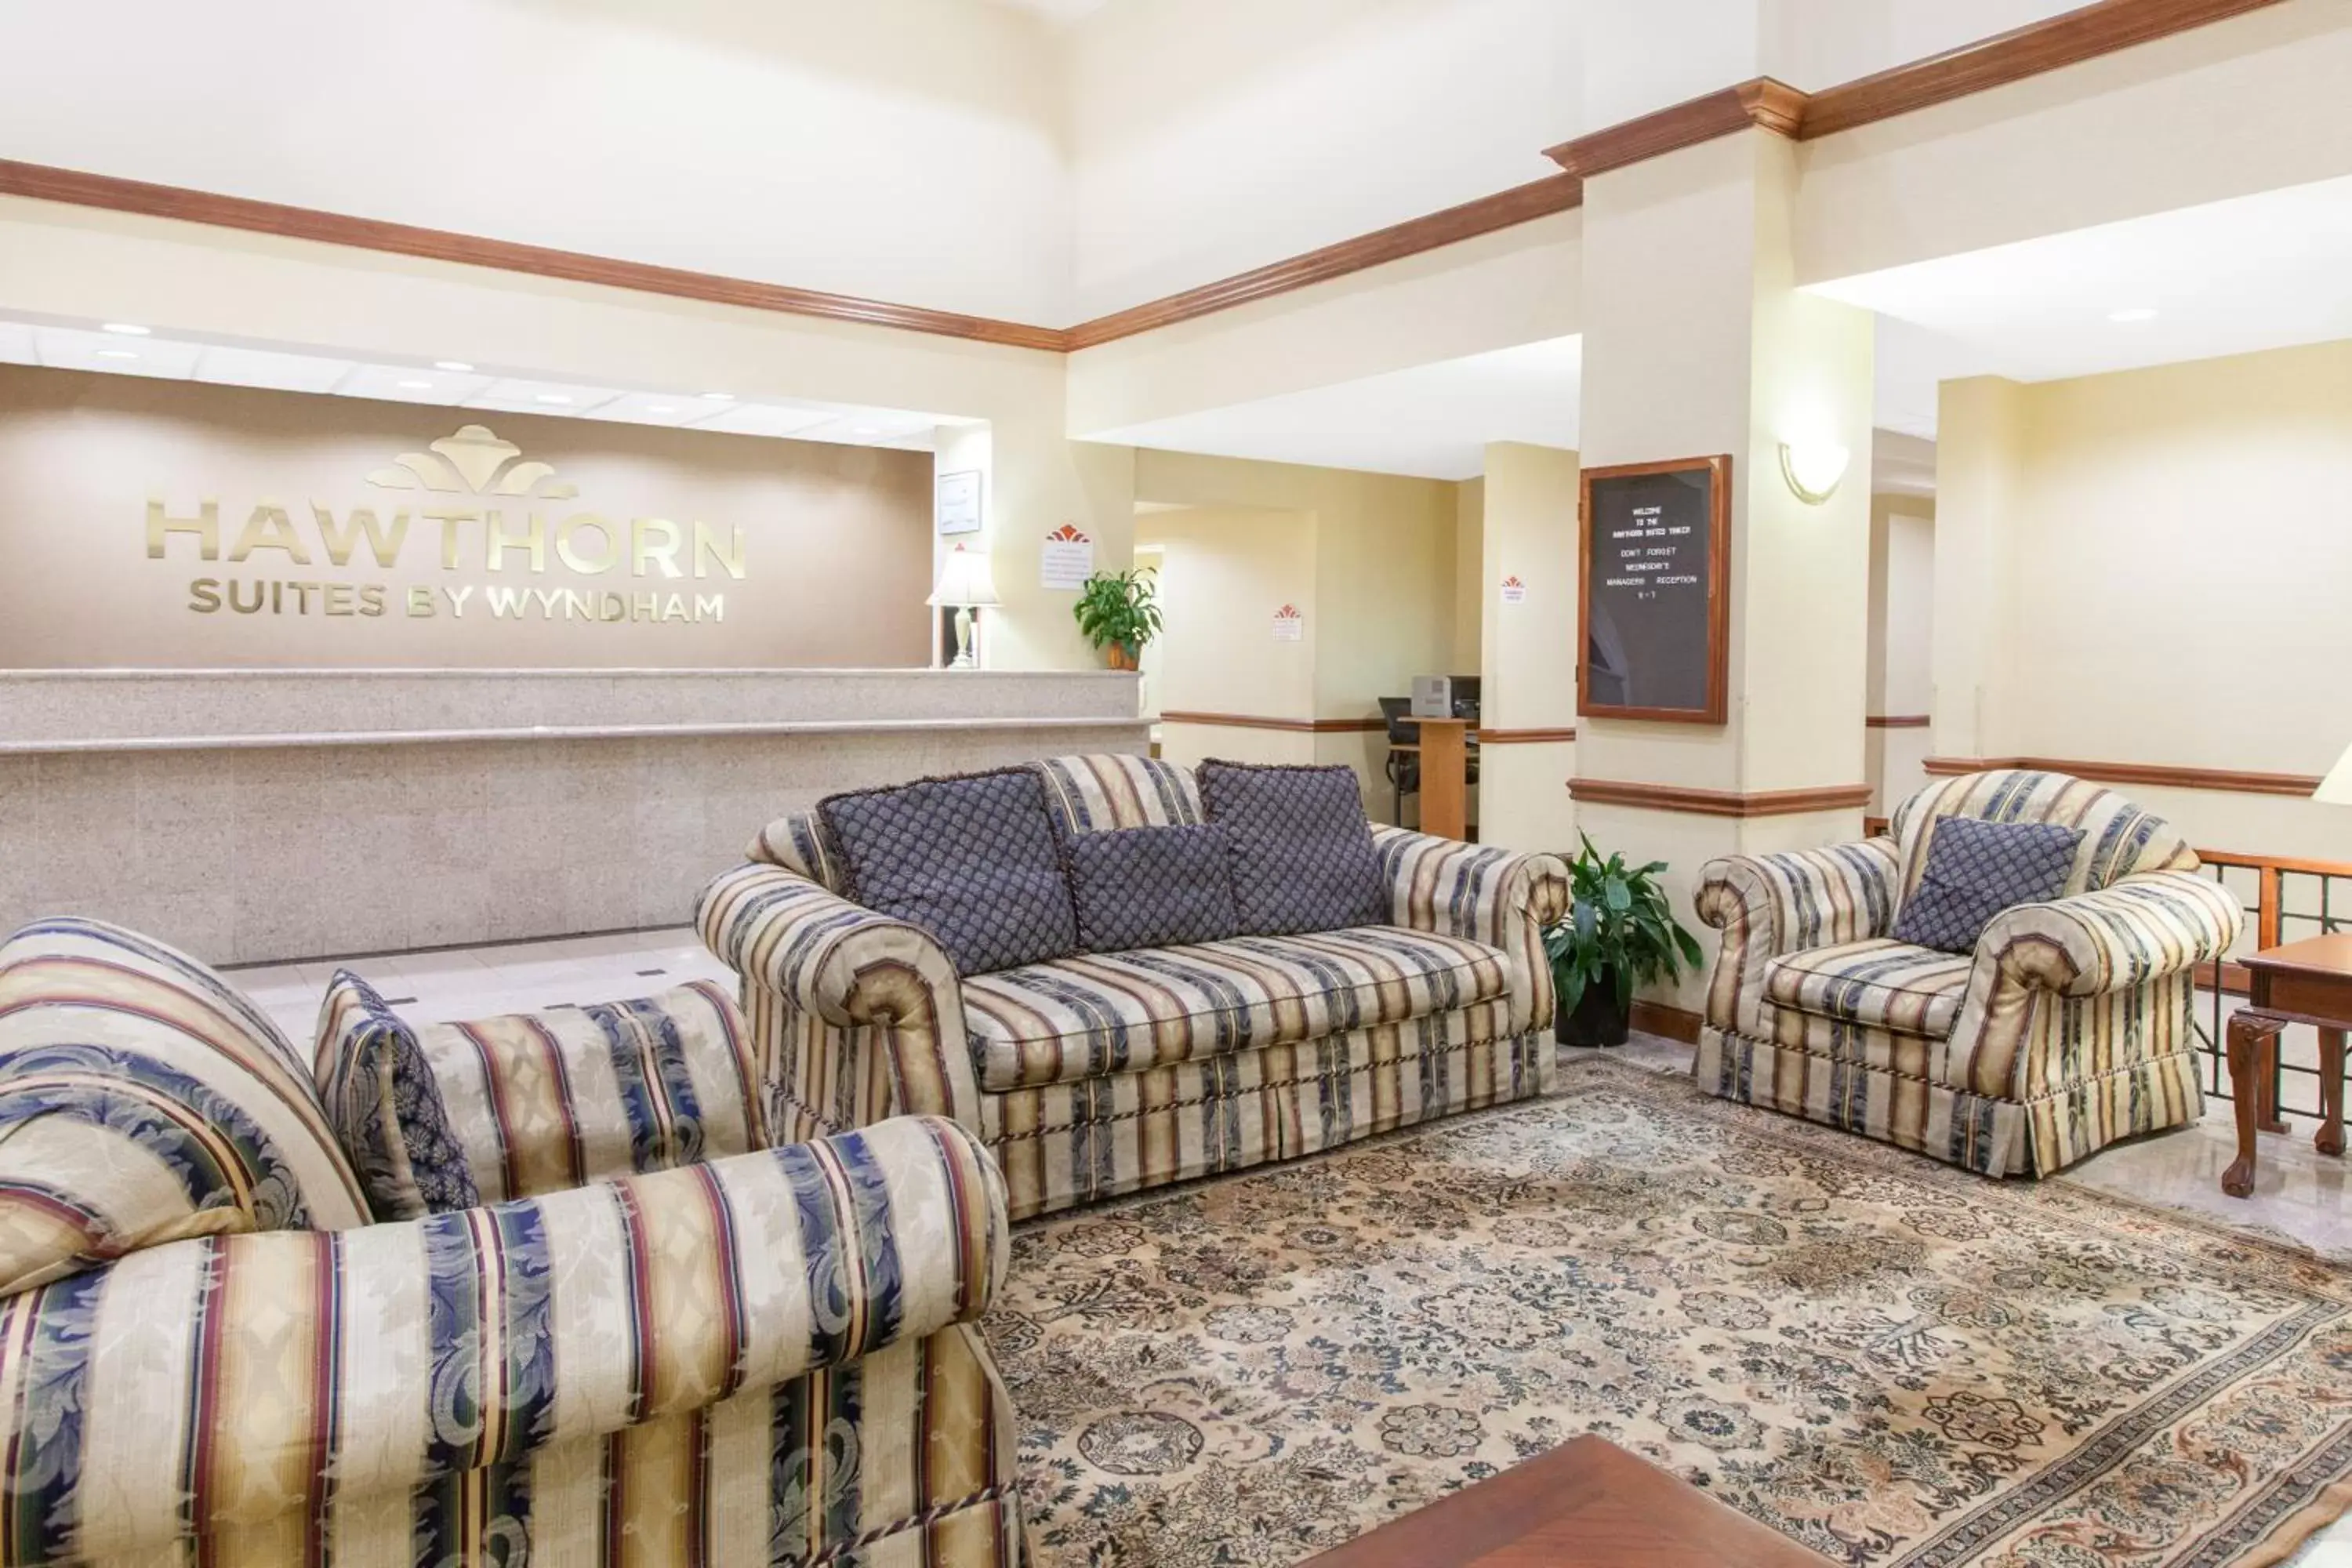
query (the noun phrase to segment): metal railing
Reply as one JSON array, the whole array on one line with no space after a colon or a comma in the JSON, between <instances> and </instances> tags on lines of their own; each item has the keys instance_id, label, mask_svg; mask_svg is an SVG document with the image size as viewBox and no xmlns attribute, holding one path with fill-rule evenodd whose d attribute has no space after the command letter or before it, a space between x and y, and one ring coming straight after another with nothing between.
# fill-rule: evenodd
<instances>
[{"instance_id":1,"label":"metal railing","mask_svg":"<svg viewBox=\"0 0 2352 1568\"><path fill-rule=\"evenodd\" d=\"M2243 953L2352 927L2352 863L2201 849L2202 868L2238 895L2250 920L2236 951ZM2245 968L2226 959L2200 967L2197 984L2211 1025L2197 1024L2207 1091L2220 1098L2231 1098L2225 1047L2227 1016L2248 990ZM2273 1093L2281 1113L2319 1116L2317 1053L2296 1048L2310 1031L2298 1026L2282 1039ZM2287 1098L2289 1084L2310 1090L2308 1100Z\"/></svg>"}]
</instances>

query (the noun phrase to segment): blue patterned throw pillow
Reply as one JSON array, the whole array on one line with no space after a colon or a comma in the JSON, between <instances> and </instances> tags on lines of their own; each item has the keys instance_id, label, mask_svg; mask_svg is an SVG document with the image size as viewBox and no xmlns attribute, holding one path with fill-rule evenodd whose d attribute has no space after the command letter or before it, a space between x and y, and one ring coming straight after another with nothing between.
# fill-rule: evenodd
<instances>
[{"instance_id":1,"label":"blue patterned throw pillow","mask_svg":"<svg viewBox=\"0 0 2352 1568\"><path fill-rule=\"evenodd\" d=\"M1235 934L1239 921L1228 877L1225 834L1213 825L1139 827L1076 834L1064 846L1082 949L1091 952L1108 952L1212 942Z\"/></svg>"},{"instance_id":2,"label":"blue patterned throw pillow","mask_svg":"<svg viewBox=\"0 0 2352 1568\"><path fill-rule=\"evenodd\" d=\"M320 1093L347 1155L355 1166L372 1207L379 1220L400 1220L477 1207L482 1200L461 1146L453 1134L439 1085L413 1030L365 981L348 970L338 970L322 999L317 1066Z\"/></svg>"},{"instance_id":3,"label":"blue patterned throw pillow","mask_svg":"<svg viewBox=\"0 0 2352 1568\"><path fill-rule=\"evenodd\" d=\"M1356 774L1347 766L1265 766L1209 760L1197 769L1209 821L1224 832L1232 889L1242 932L1261 935L1296 934L1389 922L1388 901Z\"/></svg>"},{"instance_id":4,"label":"blue patterned throw pillow","mask_svg":"<svg viewBox=\"0 0 2352 1568\"><path fill-rule=\"evenodd\" d=\"M922 927L937 939L961 974L984 973L1063 957L1077 950L1076 923L1042 781L1032 769L1013 768L833 795L820 802L818 810L843 855L845 895L868 909Z\"/></svg>"},{"instance_id":5,"label":"blue patterned throw pillow","mask_svg":"<svg viewBox=\"0 0 2352 1568\"><path fill-rule=\"evenodd\" d=\"M2063 889L2083 835L2081 830L2054 824L2003 823L1953 816L1936 822L1929 841L1927 863L1921 882L1902 906L1893 934L1896 941L1957 953L1971 953L1986 926L2006 908L2058 898Z\"/></svg>"}]
</instances>

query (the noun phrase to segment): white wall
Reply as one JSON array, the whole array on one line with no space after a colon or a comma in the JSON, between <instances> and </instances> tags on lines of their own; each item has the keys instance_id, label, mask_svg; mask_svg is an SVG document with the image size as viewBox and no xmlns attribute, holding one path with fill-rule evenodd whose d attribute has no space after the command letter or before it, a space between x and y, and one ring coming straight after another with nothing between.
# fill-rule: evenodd
<instances>
[{"instance_id":1,"label":"white wall","mask_svg":"<svg viewBox=\"0 0 2352 1568\"><path fill-rule=\"evenodd\" d=\"M11 158L614 257L1032 321L1066 320L1070 216L1059 52L1048 24L1023 9L956 0L410 0L366 7L295 0L134 0L102 5L0 0L0 58L13 62L0 97L0 147Z\"/></svg>"},{"instance_id":2,"label":"white wall","mask_svg":"<svg viewBox=\"0 0 2352 1568\"><path fill-rule=\"evenodd\" d=\"M1932 647L1934 607L1934 503L1925 499L1900 495L1874 496L1871 536L1868 713L1874 719L1912 720L1931 714L1933 689ZM1866 776L1874 790L1873 815L1884 815L1928 782L1923 764L1933 742L1931 729L1901 723L1872 727L1866 738Z\"/></svg>"}]
</instances>

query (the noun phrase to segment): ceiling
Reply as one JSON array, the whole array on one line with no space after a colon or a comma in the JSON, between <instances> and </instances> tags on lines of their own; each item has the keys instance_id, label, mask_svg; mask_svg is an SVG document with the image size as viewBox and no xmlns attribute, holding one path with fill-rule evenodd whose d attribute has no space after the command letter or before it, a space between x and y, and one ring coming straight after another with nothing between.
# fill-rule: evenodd
<instances>
[{"instance_id":1,"label":"ceiling","mask_svg":"<svg viewBox=\"0 0 2352 1568\"><path fill-rule=\"evenodd\" d=\"M651 389L546 380L499 367L430 363L381 363L234 342L201 341L108 328L106 323L74 323L0 318L0 363L472 409L698 429L718 433L929 451L939 426L965 422L933 414L835 404L738 398L723 389Z\"/></svg>"},{"instance_id":2,"label":"ceiling","mask_svg":"<svg viewBox=\"0 0 2352 1568\"><path fill-rule=\"evenodd\" d=\"M1581 339L1569 336L1091 435L1090 439L1162 449L1454 480L1482 474L1486 443L1509 440L1572 449L1578 441Z\"/></svg>"},{"instance_id":3,"label":"ceiling","mask_svg":"<svg viewBox=\"0 0 2352 1568\"><path fill-rule=\"evenodd\" d=\"M2041 382L2352 337L2352 179L2337 179L2149 216L1811 286L1814 291L1882 312L1881 425L1932 437L1935 380L1984 373Z\"/></svg>"}]
</instances>

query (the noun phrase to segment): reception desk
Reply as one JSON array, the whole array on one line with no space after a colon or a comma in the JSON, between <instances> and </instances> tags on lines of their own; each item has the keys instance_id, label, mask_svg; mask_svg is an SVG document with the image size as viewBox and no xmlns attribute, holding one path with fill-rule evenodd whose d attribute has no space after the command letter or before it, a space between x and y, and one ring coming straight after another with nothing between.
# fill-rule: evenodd
<instances>
[{"instance_id":1,"label":"reception desk","mask_svg":"<svg viewBox=\"0 0 2352 1568\"><path fill-rule=\"evenodd\" d=\"M265 962L684 923L707 878L736 861L757 827L831 791L1082 751L1144 751L1149 740L1131 673L905 670L210 670L0 672L0 931L43 913L79 912L132 925L215 963Z\"/></svg>"}]
</instances>

